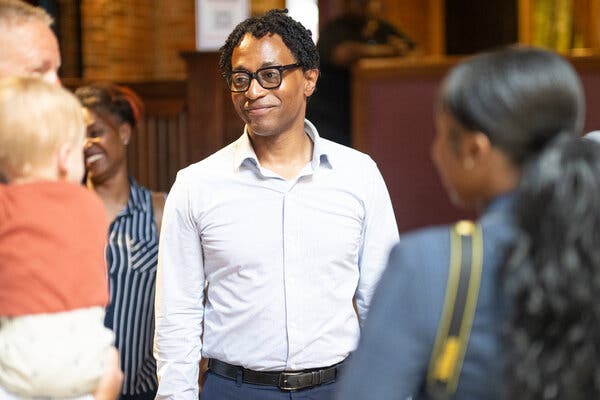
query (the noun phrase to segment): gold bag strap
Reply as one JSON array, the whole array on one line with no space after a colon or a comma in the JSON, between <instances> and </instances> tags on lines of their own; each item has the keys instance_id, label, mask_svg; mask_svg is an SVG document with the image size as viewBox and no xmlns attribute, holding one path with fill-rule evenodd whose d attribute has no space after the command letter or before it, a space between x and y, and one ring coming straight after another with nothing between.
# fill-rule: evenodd
<instances>
[{"instance_id":1,"label":"gold bag strap","mask_svg":"<svg viewBox=\"0 0 600 400\"><path fill-rule=\"evenodd\" d=\"M459 221L450 228L450 253L449 272L445 296L445 301L427 374L426 390L433 399L448 399L455 393L461 370L475 312L480 284L483 258L483 248L481 227L471 221Z\"/></svg>"}]
</instances>

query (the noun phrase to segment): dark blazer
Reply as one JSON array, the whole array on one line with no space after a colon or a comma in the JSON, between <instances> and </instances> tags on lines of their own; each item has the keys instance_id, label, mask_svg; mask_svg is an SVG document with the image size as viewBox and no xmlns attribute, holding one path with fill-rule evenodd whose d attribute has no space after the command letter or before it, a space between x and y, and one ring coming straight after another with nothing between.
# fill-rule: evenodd
<instances>
[{"instance_id":1,"label":"dark blazer","mask_svg":"<svg viewBox=\"0 0 600 400\"><path fill-rule=\"evenodd\" d=\"M400 241L391 252L387 268L379 284L369 312L358 348L342 373L340 389L337 398L341 400L366 399L428 399L423 391L424 383L444 303L450 253L450 238L448 225L419 230L400 237ZM496 199L488 206L480 219L484 248L482 277L474 320L455 399L476 400L496 399L500 398L501 371L500 334L502 309L497 285L498 269L503 261L508 246L516 234L511 215L514 195L505 195Z\"/></svg>"}]
</instances>

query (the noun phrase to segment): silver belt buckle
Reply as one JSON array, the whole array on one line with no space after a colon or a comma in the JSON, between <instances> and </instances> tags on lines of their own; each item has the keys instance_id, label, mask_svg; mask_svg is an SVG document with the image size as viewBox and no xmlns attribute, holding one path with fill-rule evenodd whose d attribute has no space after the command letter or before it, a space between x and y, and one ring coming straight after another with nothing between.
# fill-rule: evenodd
<instances>
[{"instance_id":1,"label":"silver belt buckle","mask_svg":"<svg viewBox=\"0 0 600 400\"><path fill-rule=\"evenodd\" d=\"M281 372L279 378L279 382L278 386L281 390L288 391L300 389L304 387L306 386L299 385L297 388L296 386L292 387L288 379L289 377L302 375L305 373L301 372Z\"/></svg>"}]
</instances>

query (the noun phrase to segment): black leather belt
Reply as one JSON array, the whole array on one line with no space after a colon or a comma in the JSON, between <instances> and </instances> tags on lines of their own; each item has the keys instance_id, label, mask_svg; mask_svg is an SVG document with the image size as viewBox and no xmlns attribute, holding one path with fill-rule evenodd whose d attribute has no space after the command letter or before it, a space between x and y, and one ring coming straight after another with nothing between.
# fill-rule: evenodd
<instances>
[{"instance_id":1,"label":"black leather belt","mask_svg":"<svg viewBox=\"0 0 600 400\"><path fill-rule=\"evenodd\" d=\"M208 365L208 369L216 374L229 379L236 380L241 369L242 374L242 381L245 383L278 387L282 390L297 390L311 387L335 381L339 364L330 367L319 369L294 372L279 372L257 371L247 369L220 361L216 359L209 359Z\"/></svg>"}]
</instances>

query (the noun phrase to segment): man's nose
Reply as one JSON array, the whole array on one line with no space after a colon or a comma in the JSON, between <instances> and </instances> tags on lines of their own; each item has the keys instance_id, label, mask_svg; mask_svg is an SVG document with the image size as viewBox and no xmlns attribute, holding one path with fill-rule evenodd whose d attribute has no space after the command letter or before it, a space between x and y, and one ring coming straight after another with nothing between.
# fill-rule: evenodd
<instances>
[{"instance_id":1,"label":"man's nose","mask_svg":"<svg viewBox=\"0 0 600 400\"><path fill-rule=\"evenodd\" d=\"M260 84L256 78L252 78L250 82L247 90L245 94L247 98L254 99L259 97L264 96L268 89L264 89Z\"/></svg>"}]
</instances>

